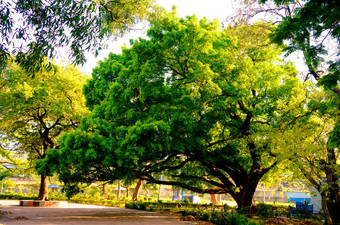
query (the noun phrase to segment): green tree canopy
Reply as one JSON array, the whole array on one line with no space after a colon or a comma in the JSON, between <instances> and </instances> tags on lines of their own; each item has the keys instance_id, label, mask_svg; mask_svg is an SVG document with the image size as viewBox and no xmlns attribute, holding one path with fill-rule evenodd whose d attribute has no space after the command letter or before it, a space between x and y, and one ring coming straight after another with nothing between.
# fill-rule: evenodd
<instances>
[{"instance_id":1,"label":"green tree canopy","mask_svg":"<svg viewBox=\"0 0 340 225\"><path fill-rule=\"evenodd\" d=\"M320 107L317 117L322 121L326 118L334 123L329 122L328 131L325 138L325 132L310 134L306 128L306 135L301 134L301 137L308 135L312 137L319 136L315 142L318 143L319 156L311 160L313 154L303 148L297 151L298 160L302 158L305 162L307 158L315 163L312 170L304 170L303 166L301 167L302 171L306 171L305 175L315 188L320 191L323 201L323 209L326 215L326 224L336 224L340 223L340 193L339 168L340 156L339 152L340 134L340 115L339 111L340 101L340 93L339 86L340 82L339 57L340 25L339 27L340 11L340 6L337 1L329 0L311 0L299 2L278 0L274 1L277 6L286 10L286 14L282 19L272 37L273 42L282 44L285 40L287 53L291 53L297 51L302 51L309 71L308 75L312 75L319 85L326 89L323 97L319 97L319 101L323 102L326 97L328 100L326 106ZM323 186L312 181L320 174L326 178L319 180L325 184ZM324 126L322 122L318 123L321 128L314 128L315 133ZM313 177L311 171L318 171ZM331 41L334 41L334 46L329 46ZM323 140L323 145L317 140ZM262 4L267 0L261 0ZM305 153L304 157L301 153Z\"/></svg>"},{"instance_id":2,"label":"green tree canopy","mask_svg":"<svg viewBox=\"0 0 340 225\"><path fill-rule=\"evenodd\" d=\"M210 22L204 18L199 22L195 16L179 19L173 11L161 20L154 20L148 32L149 40L140 39L134 42L130 49L124 49L121 55L112 54L93 71L93 77L85 87L87 105L93 110L91 114L83 119L80 128L63 136L60 148L49 152L46 160L40 161L38 167L45 169L52 164L66 185L73 187L79 182L87 182L137 177L152 183L179 186L199 193L230 193L240 207L252 205L253 194L260 179L279 162L275 157L276 145L272 140L293 123L308 114L302 106L306 101L306 94L293 66L282 62L277 57L280 51L276 45L269 43L268 31L261 26L253 27L245 26L222 29L216 21ZM161 175L167 179L160 179Z\"/></svg>"},{"instance_id":3,"label":"green tree canopy","mask_svg":"<svg viewBox=\"0 0 340 225\"><path fill-rule=\"evenodd\" d=\"M51 64L46 64L45 57L51 59L56 57L59 49L66 46L70 51L68 56L75 63L85 63L84 51L92 51L97 55L99 50L102 48L101 42L105 37L122 33L139 19L147 18L146 17L154 0L143 0L139 1L129 0L108 1L106 0L85 0L81 1L71 0L20 0L12 1L0 0L0 39L2 40L0 44L0 70L4 69L11 55L14 55L16 62L29 72L37 72L44 64L46 68Z\"/></svg>"},{"instance_id":4,"label":"green tree canopy","mask_svg":"<svg viewBox=\"0 0 340 225\"><path fill-rule=\"evenodd\" d=\"M339 105L340 107L339 74L339 30L339 23L340 13L338 1L326 0L311 0L301 1L279 0L270 1L266 0L254 1L244 1L246 7L240 8L241 21L249 24L252 20L248 19L273 19L277 25L275 30L271 35L272 41L283 46L287 54L295 52L302 52L304 57L305 63L308 69L305 80L312 77L314 82L322 89L324 88L323 95L315 98L318 103L313 106L319 109L314 115L320 121L325 121L326 117L328 121L327 130L323 130L325 122L321 122L309 121L305 124L299 126L307 128L296 132L300 137L295 138L296 143L292 145L294 154L291 154L291 160L302 162L294 164L293 168L300 166L296 171L298 173L304 170L304 175L317 190L319 190L323 201L323 210L326 216L326 224L340 224L340 184L338 171L340 159L339 149L340 137L339 126L340 122ZM312 88L313 92L320 94L318 88ZM312 144L306 149L306 142ZM292 137L288 132L287 137ZM289 153L285 152L288 158ZM319 156L312 156L317 153Z\"/></svg>"},{"instance_id":5,"label":"green tree canopy","mask_svg":"<svg viewBox=\"0 0 340 225\"><path fill-rule=\"evenodd\" d=\"M331 0L310 0L300 4L300 7L296 7L293 12L289 12L282 22L281 21L272 37L273 41L281 44L285 39L290 41L286 49L290 53L296 51L301 51L304 53L305 61L310 73L318 80L321 76L321 83L325 84L327 87L334 88L340 79L339 68L339 58L335 56L335 60L329 62L330 66L329 73L325 71L320 71L320 63L325 61L325 55L327 55L327 40L328 36L334 38L338 45L340 40L340 25L339 21L340 17L340 6L337 1ZM290 3L294 3L294 1L278 0L274 2L278 5L287 5ZM259 2L265 2L264 0Z\"/></svg>"},{"instance_id":6,"label":"green tree canopy","mask_svg":"<svg viewBox=\"0 0 340 225\"><path fill-rule=\"evenodd\" d=\"M0 131L2 138L11 143L8 147L12 151L27 154L31 162L45 157L48 150L57 147L58 144L57 139L60 135L76 127L79 123L81 117L87 113L85 105L85 99L82 93L82 88L87 78L78 71L78 69L70 65L62 66L55 66L56 71L41 72L36 73L35 77L28 77L25 71L15 64L11 64L7 69L1 73L0 82L1 86L0 93ZM47 186L41 186L40 191L47 191ZM47 181L46 174L42 174L42 181ZM39 197L43 199L42 192Z\"/></svg>"}]
</instances>

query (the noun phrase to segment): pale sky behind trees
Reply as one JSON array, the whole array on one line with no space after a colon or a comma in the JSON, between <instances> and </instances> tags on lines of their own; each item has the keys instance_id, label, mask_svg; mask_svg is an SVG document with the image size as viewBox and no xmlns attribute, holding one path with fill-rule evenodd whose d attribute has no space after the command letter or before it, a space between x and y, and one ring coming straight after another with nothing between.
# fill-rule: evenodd
<instances>
[{"instance_id":1,"label":"pale sky behind trees","mask_svg":"<svg viewBox=\"0 0 340 225\"><path fill-rule=\"evenodd\" d=\"M210 1L202 0L156 0L156 3L164 7L167 11L171 11L173 5L176 5L178 14L181 17L190 16L194 14L200 19L201 18L206 17L211 20L217 18L221 23L229 16L230 16L235 9L237 4L235 0L208 0ZM129 47L129 39L136 39L139 37L146 37L147 26L145 22L144 24L138 24L135 30L114 41L107 42L108 48L101 51L98 57L94 57L93 53L86 53L87 62L80 70L87 73L90 75L92 71L92 69L96 67L99 60L104 60L108 55L111 52L118 54L122 53L121 52L121 47L125 44Z\"/></svg>"},{"instance_id":2,"label":"pale sky behind trees","mask_svg":"<svg viewBox=\"0 0 340 225\"><path fill-rule=\"evenodd\" d=\"M217 18L221 24L229 17L231 17L237 8L237 0L208 0L210 1L202 0L155 0L157 4L163 6L167 11L171 11L172 7L175 5L177 8L177 12L180 17L190 16L194 14L200 19L205 17L211 20ZM126 34L122 37L114 41L108 41L106 44L108 45L107 49L101 50L97 58L90 52L86 54L87 61L84 65L80 70L86 73L90 76L93 68L97 66L98 61L103 60L107 57L110 52L121 54L121 47L125 45L129 46L129 39L138 39L139 37L146 38L146 32L148 28L147 21L143 23L135 25L137 26L133 30ZM303 58L300 53L297 52L288 57L290 61L294 62L295 66L300 72L303 71L308 71L307 67L305 66ZM305 74L304 72L302 74L302 80Z\"/></svg>"}]
</instances>

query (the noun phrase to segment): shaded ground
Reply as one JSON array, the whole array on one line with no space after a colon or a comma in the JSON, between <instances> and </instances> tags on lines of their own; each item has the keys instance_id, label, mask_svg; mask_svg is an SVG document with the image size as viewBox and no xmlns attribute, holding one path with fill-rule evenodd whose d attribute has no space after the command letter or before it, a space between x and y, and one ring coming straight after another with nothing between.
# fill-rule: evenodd
<instances>
[{"instance_id":1,"label":"shaded ground","mask_svg":"<svg viewBox=\"0 0 340 225\"><path fill-rule=\"evenodd\" d=\"M285 218L273 218L263 221L265 225L298 225L318 225L321 224L317 222L312 220L308 219L301 221L297 221L289 220Z\"/></svg>"},{"instance_id":2,"label":"shaded ground","mask_svg":"<svg viewBox=\"0 0 340 225\"><path fill-rule=\"evenodd\" d=\"M0 200L0 209L3 213L3 216L0 220L0 225L20 225L24 224L31 225L96 225L122 224L129 225L157 225L193 224L191 225L198 224L198 222L192 221L181 221L179 216L169 215L153 212L149 212L122 208L75 204L70 204L66 207L62 208L48 207L23 207L19 206L19 201L13 200Z\"/></svg>"}]
</instances>

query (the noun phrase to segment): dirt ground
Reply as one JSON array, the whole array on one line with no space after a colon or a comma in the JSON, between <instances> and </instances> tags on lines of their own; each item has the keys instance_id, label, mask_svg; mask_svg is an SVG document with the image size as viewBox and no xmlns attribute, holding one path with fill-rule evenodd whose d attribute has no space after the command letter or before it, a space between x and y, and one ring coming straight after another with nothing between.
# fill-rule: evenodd
<instances>
[{"instance_id":1,"label":"dirt ground","mask_svg":"<svg viewBox=\"0 0 340 225\"><path fill-rule=\"evenodd\" d=\"M0 225L55 225L110 225L114 224L135 225L162 225L189 224L194 225L199 223L195 221L181 221L180 217L175 215L169 215L153 212L149 212L122 208L75 204L68 204L68 206L63 208L49 207L19 206L19 201L13 200L0 200L0 210L3 215L0 221Z\"/></svg>"}]
</instances>

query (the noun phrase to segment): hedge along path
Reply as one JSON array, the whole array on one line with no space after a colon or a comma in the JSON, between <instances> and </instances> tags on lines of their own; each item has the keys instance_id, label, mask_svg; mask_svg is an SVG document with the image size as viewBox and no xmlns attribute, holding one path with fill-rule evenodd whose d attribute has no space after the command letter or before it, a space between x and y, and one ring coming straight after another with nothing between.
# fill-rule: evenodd
<instances>
[{"instance_id":1,"label":"hedge along path","mask_svg":"<svg viewBox=\"0 0 340 225\"><path fill-rule=\"evenodd\" d=\"M15 200L0 200L1 207L0 210L3 214L3 216L0 220L0 225L40 225L107 225L112 224L137 225L162 225L189 224L193 225L199 223L195 221L181 221L179 216L162 214L154 212L149 212L138 210L129 209L114 207L110 207L90 205L75 204L69 203L67 207L25 207L19 206L19 201Z\"/></svg>"}]
</instances>

